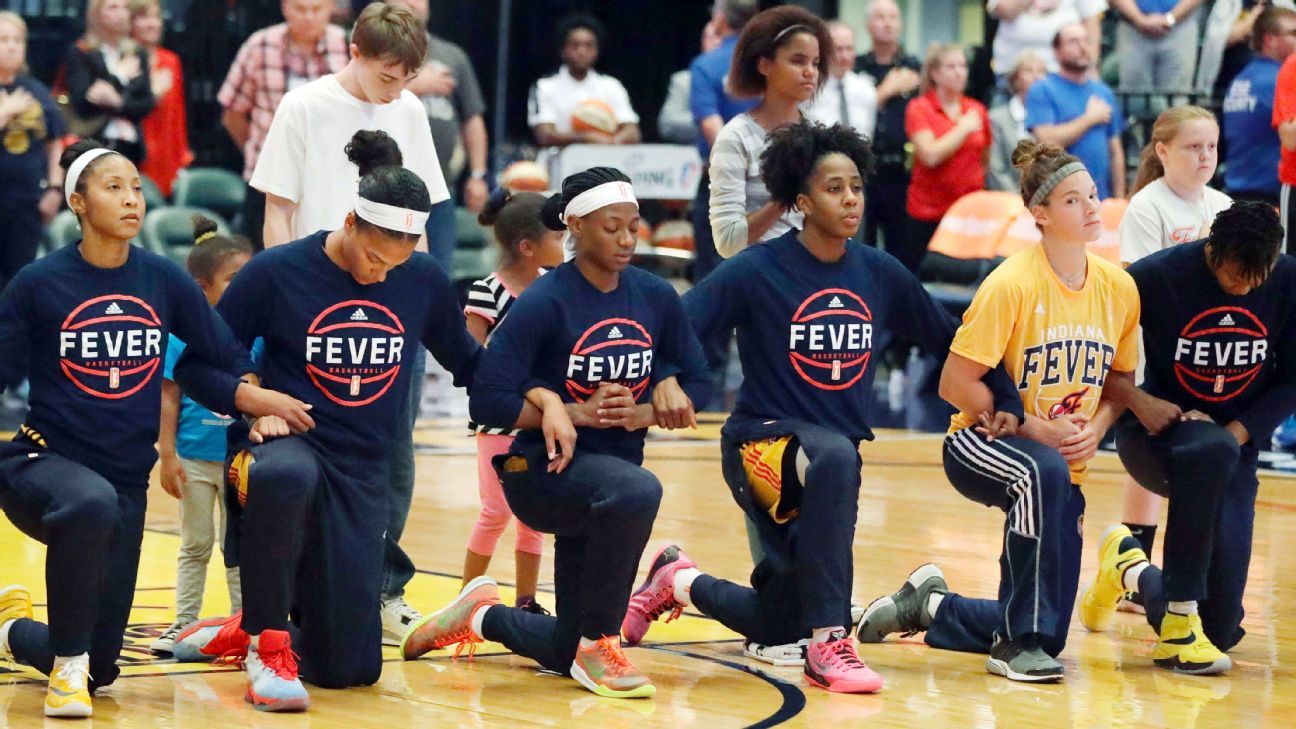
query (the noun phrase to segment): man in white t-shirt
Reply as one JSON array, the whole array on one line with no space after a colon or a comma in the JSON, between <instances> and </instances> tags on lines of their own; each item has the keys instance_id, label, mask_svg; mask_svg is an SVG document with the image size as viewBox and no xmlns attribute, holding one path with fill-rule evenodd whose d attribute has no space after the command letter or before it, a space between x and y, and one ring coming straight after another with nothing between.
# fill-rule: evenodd
<instances>
[{"instance_id":1,"label":"man in white t-shirt","mask_svg":"<svg viewBox=\"0 0 1296 729\"><path fill-rule=\"evenodd\" d=\"M434 206L449 197L423 106L416 96L404 89L421 68L426 51L427 35L413 15L403 8L372 3L358 18L350 45L351 59L340 72L316 79L286 94L275 115L249 184L266 194L264 241L267 248L304 237L319 230L336 230L353 206L359 176L357 168L347 159L344 147L357 130L381 129L393 138L401 149L405 167L418 174L427 186ZM398 32L408 24L411 33ZM426 252L425 240L418 249Z\"/></svg>"},{"instance_id":2,"label":"man in white t-shirt","mask_svg":"<svg viewBox=\"0 0 1296 729\"><path fill-rule=\"evenodd\" d=\"M839 21L830 21L828 26L833 42L829 77L813 99L804 109L807 117L826 126L841 123L854 128L866 137L872 138L875 128L878 103L877 89L870 76L853 71L856 53L854 32L849 26Z\"/></svg>"},{"instance_id":3,"label":"man in white t-shirt","mask_svg":"<svg viewBox=\"0 0 1296 729\"><path fill-rule=\"evenodd\" d=\"M1101 17L1108 7L1108 0L987 0L987 12L999 20L993 46L993 64L996 75L1001 78L1010 71L1018 56L1025 50L1032 50L1044 58L1049 72L1058 72L1058 66L1052 50L1053 39L1061 28L1071 23L1082 22L1088 32L1095 52L1093 68L1100 68L1102 62L1097 52L1101 47Z\"/></svg>"},{"instance_id":4,"label":"man in white t-shirt","mask_svg":"<svg viewBox=\"0 0 1296 729\"><path fill-rule=\"evenodd\" d=\"M604 34L602 25L593 17L581 14L569 17L559 24L558 37L563 64L556 74L538 80L532 88L528 105L528 123L541 147L559 147L576 143L599 144L632 144L640 141L639 119L632 107L624 86L615 78L593 70ZM581 115L580 129L573 126L573 114Z\"/></svg>"},{"instance_id":5,"label":"man in white t-shirt","mask_svg":"<svg viewBox=\"0 0 1296 729\"><path fill-rule=\"evenodd\" d=\"M420 72L427 50L427 33L416 17L403 7L374 2L360 14L353 29L349 63L336 74L325 76L288 93L276 112L250 184L266 194L265 246L269 247L301 238L317 231L337 229L354 206L359 178L359 169L346 158L345 146L358 130L383 130L398 143L404 166L417 174L426 183L434 209L428 223L438 220L437 207L451 204L423 104L405 87ZM404 588L414 573L414 565L398 545L410 507L414 483L413 429L421 396L426 351L419 346L410 362L412 373L408 402L408 430L392 439L387 465L391 511L387 528L380 611L384 644L398 645L408 627L421 617L403 598ZM427 253L426 239L419 241L418 250Z\"/></svg>"}]
</instances>

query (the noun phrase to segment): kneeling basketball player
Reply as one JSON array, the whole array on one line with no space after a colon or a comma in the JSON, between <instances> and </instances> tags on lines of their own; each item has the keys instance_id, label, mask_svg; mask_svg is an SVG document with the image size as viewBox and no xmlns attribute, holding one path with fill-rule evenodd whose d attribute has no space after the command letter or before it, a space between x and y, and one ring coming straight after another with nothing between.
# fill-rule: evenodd
<instances>
[{"instance_id":1,"label":"kneeling basketball player","mask_svg":"<svg viewBox=\"0 0 1296 729\"><path fill-rule=\"evenodd\" d=\"M127 158L86 138L68 148L63 155L67 202L78 220L84 237L21 269L0 295L0 364L9 383L30 378L30 411L12 442L0 443L0 508L19 530L48 546L45 562L49 625L33 621L29 593L18 585L0 589L0 658L25 663L50 676L44 712L49 717L89 717L93 712L91 693L114 682L134 593L145 521L146 497L160 423L162 369L170 333L187 342L193 355L225 374L224 412L284 416L296 428L311 426L306 404L239 380L254 367L192 279L171 261L132 245L145 214L139 171Z\"/></svg>"},{"instance_id":2,"label":"kneeling basketball player","mask_svg":"<svg viewBox=\"0 0 1296 729\"><path fill-rule=\"evenodd\" d=\"M1174 247L1143 258L1128 269L1146 303L1140 318L1147 360L1142 388L1127 388L1129 411L1115 426L1120 459L1141 486L1170 500L1162 569L1152 566L1137 540L1123 524L1108 528L1099 549L1099 573L1081 601L1080 619L1089 630L1107 630L1121 595L1135 590L1144 598L1148 622L1160 637L1152 655L1156 665L1182 673L1207 674L1228 671L1232 662L1225 653L1242 639L1243 596L1249 566L1257 487L1257 437L1263 442L1281 420L1296 409L1296 261L1280 252L1284 233L1272 206L1243 200L1218 214L1207 239Z\"/></svg>"},{"instance_id":3,"label":"kneeling basketball player","mask_svg":"<svg viewBox=\"0 0 1296 729\"><path fill-rule=\"evenodd\" d=\"M598 167L571 175L542 209L542 219L550 229L570 231L575 257L537 280L518 298L486 349L470 402L472 419L487 426L520 428L509 453L493 458L509 505L518 518L537 531L554 534L555 617L500 605L495 581L483 575L470 581L451 605L417 622L401 648L407 660L448 645L473 648L483 639L497 641L555 673L570 676L593 693L612 698L653 697L656 687L623 654L619 632L639 562L653 526L663 491L656 476L642 467L645 430L654 422L673 428L693 422L693 402L702 406L710 388L703 350L684 320L678 296L669 283L630 265L639 223L638 204L627 176L614 168ZM677 381L667 385L684 405L664 409L660 422L653 406L658 359L679 363Z\"/></svg>"},{"instance_id":4,"label":"kneeling basketball player","mask_svg":"<svg viewBox=\"0 0 1296 729\"><path fill-rule=\"evenodd\" d=\"M658 616L692 606L746 637L746 654L764 661L771 646L794 645L796 652L773 658L784 665L803 665L807 683L830 691L856 693L879 691L883 680L858 658L850 628L850 595L853 578L852 548L861 480L860 441L874 438L869 426L874 374L873 357L900 330L931 352L945 353L955 330L955 320L927 295L919 281L892 256L849 241L858 229L864 205L862 187L875 161L868 142L849 127L800 123L773 133L762 157L762 173L774 201L805 213L805 228L748 248L723 264L683 298L698 337L704 340L723 330L736 329L744 377L736 408L722 431L722 468L734 498L756 527L764 554L747 587L702 574L676 545L657 554L645 584L634 593L622 630L629 643L638 643ZM1007 373L1000 371L987 378L995 390L979 383L978 412L1021 408Z\"/></svg>"},{"instance_id":5,"label":"kneeling basketball player","mask_svg":"<svg viewBox=\"0 0 1296 729\"><path fill-rule=\"evenodd\" d=\"M177 636L173 655L180 661L209 661L222 656L246 656L247 700L261 710L304 710L310 701L300 679L321 687L338 688L375 683L381 671L379 596L388 503L384 464L392 440L400 433L414 348L425 345L461 386L469 383L480 348L467 332L449 279L428 255L414 251L432 204L420 177L402 167L397 144L383 132L360 131L345 149L361 173L355 205L339 230L321 232L257 255L235 278L217 307L241 342L264 338L259 369L263 380L314 405L315 431L292 436L276 418L253 421L246 441L234 444L228 477L243 509L237 527L231 525L226 555L235 555L241 572L243 613L196 623ZM217 407L220 375L185 355L176 368L177 380L194 399Z\"/></svg>"}]
</instances>

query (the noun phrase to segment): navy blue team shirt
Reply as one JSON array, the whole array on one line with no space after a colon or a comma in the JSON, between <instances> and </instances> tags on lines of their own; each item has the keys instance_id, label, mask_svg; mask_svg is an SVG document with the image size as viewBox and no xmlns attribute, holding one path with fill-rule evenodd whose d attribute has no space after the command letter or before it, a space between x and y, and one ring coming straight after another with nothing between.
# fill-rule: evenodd
<instances>
[{"instance_id":1,"label":"navy blue team shirt","mask_svg":"<svg viewBox=\"0 0 1296 729\"><path fill-rule=\"evenodd\" d=\"M869 425L876 364L873 359L897 335L943 357L957 328L957 321L927 294L919 281L892 256L863 245L848 242L843 259L829 264L816 259L798 239L799 231L794 228L780 237L748 248L726 261L683 297L683 305L700 339L735 328L744 378L726 432L744 440L743 429L774 419L791 419L822 425L857 441L874 438ZM999 367L985 377L995 396L996 409L1023 416L1022 404L1011 379Z\"/></svg>"},{"instance_id":2,"label":"navy blue team shirt","mask_svg":"<svg viewBox=\"0 0 1296 729\"><path fill-rule=\"evenodd\" d=\"M54 452L90 468L119 487L147 489L149 473L157 457L154 445L158 437L163 369L170 333L188 342L194 357L224 375L221 397L231 411L239 376L255 370L247 354L212 310L196 282L171 261L132 245L124 265L111 269L98 268L83 260L79 244L63 247L21 269L0 295L0 356L8 383L30 378L29 413L26 422L31 438Z\"/></svg>"},{"instance_id":3,"label":"navy blue team shirt","mask_svg":"<svg viewBox=\"0 0 1296 729\"><path fill-rule=\"evenodd\" d=\"M584 402L602 382L614 382L630 388L639 404L650 403L658 362L671 362L679 383L698 409L708 400L710 385L703 349L686 322L679 297L667 281L639 269L629 268L621 272L617 288L605 293L594 287L570 261L541 277L516 299L507 317L493 333L489 347L485 350L470 399L470 414L475 422L498 428L513 427L523 409L525 392L539 386L556 392L565 403ZM641 465L645 430L578 428L577 450L617 456ZM515 449L544 442L540 430L523 430L516 435Z\"/></svg>"},{"instance_id":4,"label":"navy blue team shirt","mask_svg":"<svg viewBox=\"0 0 1296 729\"><path fill-rule=\"evenodd\" d=\"M1296 259L1283 254L1264 283L1244 296L1229 295L1222 289L1206 263L1204 240L1175 246L1146 257L1128 267L1144 303L1141 314L1146 360L1143 389L1157 397L1175 403L1185 410L1197 409L1222 426L1235 420L1244 425L1254 442L1266 440L1281 420L1296 410Z\"/></svg>"},{"instance_id":5,"label":"navy blue team shirt","mask_svg":"<svg viewBox=\"0 0 1296 729\"><path fill-rule=\"evenodd\" d=\"M384 458L392 440L404 430L414 349L423 344L452 375L456 386L470 387L480 348L466 330L458 301L449 279L427 254L415 252L407 262L390 270L382 283L362 285L328 258L324 246L328 231L321 231L304 238L257 254L235 277L216 307L239 341L249 347L257 337L264 337L264 350L257 366L263 386L289 394L311 405L316 428L302 436L320 451L344 460L366 461ZM175 367L176 380L192 398L218 412L233 405L221 395L228 390L225 374L192 357L187 349Z\"/></svg>"}]
</instances>

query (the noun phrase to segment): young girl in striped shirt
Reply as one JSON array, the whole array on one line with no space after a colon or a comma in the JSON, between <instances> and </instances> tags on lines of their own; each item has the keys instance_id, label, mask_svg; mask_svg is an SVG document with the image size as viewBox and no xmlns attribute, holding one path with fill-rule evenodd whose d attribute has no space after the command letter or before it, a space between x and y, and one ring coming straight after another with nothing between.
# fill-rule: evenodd
<instances>
[{"instance_id":1,"label":"young girl in striped shirt","mask_svg":"<svg viewBox=\"0 0 1296 729\"><path fill-rule=\"evenodd\" d=\"M546 270L563 263L562 232L550 230L542 223L540 213L545 201L544 196L528 192L511 193L503 187L493 192L478 218L482 225L491 226L501 250L498 270L470 285L465 311L467 330L479 343L486 345L492 333L503 320L517 297ZM499 478L492 465L493 457L508 452L513 440L514 429L491 427L470 421L469 428L475 433L478 455L479 490L483 506L468 541L463 570L463 584L486 573L499 538L513 515L506 501ZM535 600L543 536L519 521L515 538L516 607L543 614L543 609Z\"/></svg>"}]
</instances>

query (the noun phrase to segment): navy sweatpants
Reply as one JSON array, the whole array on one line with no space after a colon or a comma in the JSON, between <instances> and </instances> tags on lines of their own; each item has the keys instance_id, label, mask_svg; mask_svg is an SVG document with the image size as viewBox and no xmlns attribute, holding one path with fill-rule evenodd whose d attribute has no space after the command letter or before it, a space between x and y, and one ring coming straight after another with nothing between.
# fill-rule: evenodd
<instances>
[{"instance_id":1,"label":"navy sweatpants","mask_svg":"<svg viewBox=\"0 0 1296 729\"><path fill-rule=\"evenodd\" d=\"M1258 451L1252 443L1239 448L1234 437L1218 424L1196 421L1181 422L1159 436L1149 436L1135 418L1121 420L1117 426L1117 449L1127 470L1144 488L1169 498L1169 511L1164 546L1164 568L1150 567L1139 576L1139 591L1145 604L1148 623L1158 631L1168 600L1198 600L1204 631L1217 648L1227 651L1242 639L1243 598L1249 569L1258 481L1257 466Z\"/></svg>"},{"instance_id":2,"label":"navy sweatpants","mask_svg":"<svg viewBox=\"0 0 1296 729\"><path fill-rule=\"evenodd\" d=\"M809 637L813 629L850 625L850 595L853 579L853 539L858 510L861 462L857 443L832 430L792 419L743 425L732 421L726 425L722 446L722 469L734 498L755 525L765 556L752 573L751 588L708 576L698 577L690 591L696 608L753 641L771 645L791 643ZM780 525L753 503L740 451L743 442L789 436L808 460L799 516Z\"/></svg>"},{"instance_id":3,"label":"navy sweatpants","mask_svg":"<svg viewBox=\"0 0 1296 729\"><path fill-rule=\"evenodd\" d=\"M253 636L267 629L290 631L293 650L301 656L300 675L306 681L328 689L374 684L381 674L381 628L378 607L384 550L383 536L388 520L388 485L383 462L357 462L322 455L314 444L297 435L247 447L255 460L248 469L247 504L240 510L234 505L229 533L238 562L243 594L243 629Z\"/></svg>"},{"instance_id":4,"label":"navy sweatpants","mask_svg":"<svg viewBox=\"0 0 1296 729\"><path fill-rule=\"evenodd\" d=\"M483 636L537 662L544 668L567 676L582 637L593 640L619 634L638 567L663 495L659 480L651 472L622 458L579 450L563 473L548 473L544 445L514 446L526 461L527 470L511 472L504 466L513 455L496 456L495 462L509 506L520 521L541 532L554 534L555 616L538 615L502 606L491 607L483 618Z\"/></svg>"},{"instance_id":5,"label":"navy sweatpants","mask_svg":"<svg viewBox=\"0 0 1296 729\"><path fill-rule=\"evenodd\" d=\"M134 594L146 508L147 481L131 484L113 484L88 467L23 440L0 444L0 508L19 530L48 546L46 562L49 626L29 619L19 619L10 630L9 643L15 658L49 675L55 656L73 656L89 652L90 690L113 683L120 672L115 663L120 654Z\"/></svg>"},{"instance_id":6,"label":"navy sweatpants","mask_svg":"<svg viewBox=\"0 0 1296 729\"><path fill-rule=\"evenodd\" d=\"M1064 649L1079 578L1085 501L1080 488L1072 484L1069 466L1057 450L1021 437L1000 438L990 443L972 427L948 435L943 448L944 471L956 490L973 501L1005 511L1004 540L1000 560L1001 575L998 600L973 599L951 593L944 598L924 638L932 647L988 654L996 633L1015 641L1034 634L1043 650L1054 657Z\"/></svg>"}]
</instances>

